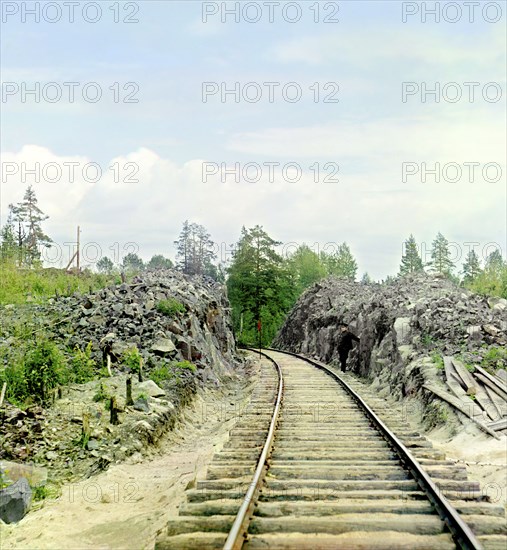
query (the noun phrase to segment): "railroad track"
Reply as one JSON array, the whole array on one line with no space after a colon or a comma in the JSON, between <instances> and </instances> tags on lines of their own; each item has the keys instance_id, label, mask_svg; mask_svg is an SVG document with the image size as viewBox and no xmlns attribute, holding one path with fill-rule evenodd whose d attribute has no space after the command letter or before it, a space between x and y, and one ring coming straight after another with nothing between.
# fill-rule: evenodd
<instances>
[{"instance_id":1,"label":"railroad track","mask_svg":"<svg viewBox=\"0 0 507 550\"><path fill-rule=\"evenodd\" d=\"M343 378L324 365L296 355L269 350L261 363L260 380L247 407L238 419L224 448L214 456L205 480L198 481L196 487L187 491L187 502L180 507L180 516L169 521L156 543L157 550L196 548L232 548L393 549L507 548L507 530L504 508L488 503L477 483L468 481L465 468L445 459L444 455L395 415L389 419L389 429Z\"/></svg>"}]
</instances>

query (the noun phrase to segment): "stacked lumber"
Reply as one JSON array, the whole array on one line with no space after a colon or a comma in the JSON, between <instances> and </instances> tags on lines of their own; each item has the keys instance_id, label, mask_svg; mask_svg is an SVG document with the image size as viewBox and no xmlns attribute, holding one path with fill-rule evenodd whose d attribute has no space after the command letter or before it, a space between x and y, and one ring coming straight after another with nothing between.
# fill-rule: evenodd
<instances>
[{"instance_id":1,"label":"stacked lumber","mask_svg":"<svg viewBox=\"0 0 507 550\"><path fill-rule=\"evenodd\" d=\"M444 363L446 386L442 387L427 383L424 387L465 415L478 425L480 429L499 440L498 432L507 435L507 372L501 369L493 376L478 365L474 366L474 371L470 372L460 360L450 356L444 356Z\"/></svg>"}]
</instances>

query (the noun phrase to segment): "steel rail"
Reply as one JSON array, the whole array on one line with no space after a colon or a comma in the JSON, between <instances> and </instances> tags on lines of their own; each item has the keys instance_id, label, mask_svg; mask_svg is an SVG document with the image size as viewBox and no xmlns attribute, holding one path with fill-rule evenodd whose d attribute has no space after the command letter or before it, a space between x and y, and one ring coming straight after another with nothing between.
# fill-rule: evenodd
<instances>
[{"instance_id":1,"label":"steel rail","mask_svg":"<svg viewBox=\"0 0 507 550\"><path fill-rule=\"evenodd\" d=\"M245 497L239 509L224 546L224 550L236 550L242 547L250 518L255 504L254 496L264 479L264 474L266 467L266 463L271 451L283 394L283 377L281 369L277 362L268 355L257 350L251 350L263 355L271 361L275 366L278 372L279 379L278 390L275 406L266 440L261 454L259 458L255 472Z\"/></svg>"},{"instance_id":2,"label":"steel rail","mask_svg":"<svg viewBox=\"0 0 507 550\"><path fill-rule=\"evenodd\" d=\"M444 495L408 449L367 404L340 376L324 364L296 353L269 348L265 348L266 350L290 355L307 362L324 371L341 384L366 414L396 453L405 467L411 472L415 480L427 496L441 518L447 526L457 545L464 550L482 550L482 546L473 533Z\"/></svg>"}]
</instances>

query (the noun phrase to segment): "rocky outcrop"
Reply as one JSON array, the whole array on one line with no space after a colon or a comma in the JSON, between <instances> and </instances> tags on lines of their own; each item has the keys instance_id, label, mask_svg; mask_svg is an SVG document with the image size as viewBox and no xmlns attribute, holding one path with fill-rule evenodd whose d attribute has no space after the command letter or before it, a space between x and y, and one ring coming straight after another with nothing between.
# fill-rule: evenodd
<instances>
[{"instance_id":1,"label":"rocky outcrop","mask_svg":"<svg viewBox=\"0 0 507 550\"><path fill-rule=\"evenodd\" d=\"M341 342L340 324L348 324L351 331L360 338L359 344L355 344L349 355L347 366L356 373L375 382L381 392L390 393L399 399L415 395L427 399L421 388L424 383L440 376L439 365L435 363L435 355L459 356L465 363L479 363L491 348L504 347L507 343L507 301L499 299L489 300L457 286L447 279L423 274L398 279L382 284L363 284L331 278L317 283L301 296L273 343L274 347L302 353L328 363L339 365L339 350Z\"/></svg>"}]
</instances>

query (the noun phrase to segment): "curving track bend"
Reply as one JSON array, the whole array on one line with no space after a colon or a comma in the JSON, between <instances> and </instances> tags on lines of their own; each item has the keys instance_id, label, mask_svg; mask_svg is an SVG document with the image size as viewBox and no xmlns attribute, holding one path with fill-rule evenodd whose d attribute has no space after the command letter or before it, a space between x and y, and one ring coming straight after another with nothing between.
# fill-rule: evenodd
<instances>
[{"instance_id":1,"label":"curving track bend","mask_svg":"<svg viewBox=\"0 0 507 550\"><path fill-rule=\"evenodd\" d=\"M169 522L155 545L158 550L174 548L317 549L394 549L507 548L507 528L504 509L484 501L477 483L468 481L465 469L449 461L424 438L412 431L408 424L394 415L389 421L389 430L371 410L360 405L360 399L339 376L320 364L298 356L269 350L261 364L260 380L249 404L230 433L229 441L215 456L204 480L187 492L187 503L180 508L180 515ZM278 408L276 400L284 392Z\"/></svg>"}]
</instances>

